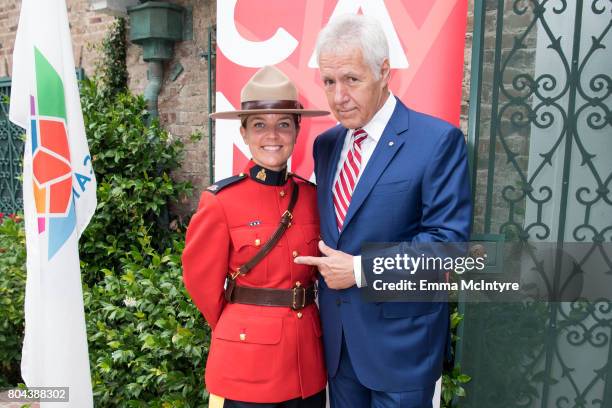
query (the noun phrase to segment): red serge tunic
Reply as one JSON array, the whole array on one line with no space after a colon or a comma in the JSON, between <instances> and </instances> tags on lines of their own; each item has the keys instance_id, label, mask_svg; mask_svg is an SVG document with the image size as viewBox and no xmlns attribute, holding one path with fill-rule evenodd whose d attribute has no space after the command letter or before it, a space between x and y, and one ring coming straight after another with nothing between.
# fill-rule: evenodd
<instances>
[{"instance_id":1,"label":"red serge tunic","mask_svg":"<svg viewBox=\"0 0 612 408\"><path fill-rule=\"evenodd\" d=\"M213 330L205 377L206 386L209 392L229 399L247 402L280 402L300 397L305 398L325 389L326 381L318 307L313 304L299 311L286 307L258 306L234 303L228 304L224 299L224 283L227 275L251 259L277 228L282 215L288 206L294 184L299 184L299 196L293 212L292 224L269 254L247 274L237 277L237 285L253 287L291 289L299 282L304 287L316 282L316 269L310 266L294 264L293 257L300 255L318 256L319 223L314 185L284 173L277 186L269 183L282 174L265 170L267 182L262 180L262 168L250 162L242 177L237 176L217 183L202 194L198 209L188 227L183 255L184 283L191 297Z\"/></svg>"}]
</instances>

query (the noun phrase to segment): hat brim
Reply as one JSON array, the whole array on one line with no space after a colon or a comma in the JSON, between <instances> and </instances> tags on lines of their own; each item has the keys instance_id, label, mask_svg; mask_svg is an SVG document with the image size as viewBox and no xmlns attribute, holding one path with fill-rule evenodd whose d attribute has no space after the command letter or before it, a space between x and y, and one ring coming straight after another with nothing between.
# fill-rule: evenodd
<instances>
[{"instance_id":1,"label":"hat brim","mask_svg":"<svg viewBox=\"0 0 612 408\"><path fill-rule=\"evenodd\" d=\"M251 110L242 110L232 111L216 112L209 115L210 118L215 119L239 119L243 116L261 114L280 114L284 113L291 114L297 114L306 117L310 117L325 116L330 114L330 111L321 110L299 109L253 109Z\"/></svg>"}]
</instances>

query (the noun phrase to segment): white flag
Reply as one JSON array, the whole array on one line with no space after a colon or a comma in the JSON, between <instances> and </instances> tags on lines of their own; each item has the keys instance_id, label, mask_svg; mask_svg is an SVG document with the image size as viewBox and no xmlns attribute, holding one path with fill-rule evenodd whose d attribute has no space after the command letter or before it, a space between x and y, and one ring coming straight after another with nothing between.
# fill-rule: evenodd
<instances>
[{"instance_id":1,"label":"white flag","mask_svg":"<svg viewBox=\"0 0 612 408\"><path fill-rule=\"evenodd\" d=\"M69 403L42 403L42 407L93 407L93 402L78 251L78 239L93 215L96 205L96 184L86 138L75 72L75 68L65 0L23 0L13 55L12 84L9 119L26 130L26 139L24 148L23 187L27 251L27 276L25 302L25 332L21 366L22 376L28 387L69 387Z\"/></svg>"}]
</instances>

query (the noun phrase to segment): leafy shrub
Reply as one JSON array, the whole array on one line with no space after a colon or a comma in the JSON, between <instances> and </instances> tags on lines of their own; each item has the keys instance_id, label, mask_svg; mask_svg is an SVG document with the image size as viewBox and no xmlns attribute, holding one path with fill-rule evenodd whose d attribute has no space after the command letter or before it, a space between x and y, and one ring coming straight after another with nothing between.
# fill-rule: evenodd
<instances>
[{"instance_id":1,"label":"leafy shrub","mask_svg":"<svg viewBox=\"0 0 612 408\"><path fill-rule=\"evenodd\" d=\"M85 294L92 378L97 407L186 407L203 406L206 399L202 377L209 339L209 334L200 315L184 292L180 259L183 246L183 234L179 232L173 234L174 245L160 252L152 247L152 238L144 228L133 235L134 243L131 250L121 254L122 271L103 269L104 279Z\"/></svg>"},{"instance_id":2,"label":"leafy shrub","mask_svg":"<svg viewBox=\"0 0 612 408\"><path fill-rule=\"evenodd\" d=\"M0 388L2 388L19 383L21 379L19 367L23 337L24 319L23 312L26 268L25 267L25 234L21 218L13 214L7 217L0 212Z\"/></svg>"},{"instance_id":3,"label":"leafy shrub","mask_svg":"<svg viewBox=\"0 0 612 408\"><path fill-rule=\"evenodd\" d=\"M81 98L92 158L98 184L98 208L80 242L92 376L96 407L191 407L205 405L206 398L202 377L209 335L203 319L184 290L180 258L184 244L184 226L167 212L168 204L192 192L189 183L173 181L169 174L180 166L183 144L174 139L154 121L149 125L144 98L123 92L113 95L106 92L94 81L85 81L81 87Z\"/></svg>"},{"instance_id":4,"label":"leafy shrub","mask_svg":"<svg viewBox=\"0 0 612 408\"><path fill-rule=\"evenodd\" d=\"M106 92L108 97L113 97L118 93L127 91L128 75L128 71L126 61L127 54L126 21L122 18L116 18L111 26L105 39L94 47L98 49L103 56L97 65L96 69L98 76L98 81L103 85L102 89Z\"/></svg>"},{"instance_id":5,"label":"leafy shrub","mask_svg":"<svg viewBox=\"0 0 612 408\"><path fill-rule=\"evenodd\" d=\"M462 372L460 366L456 364L456 366L445 367L442 377L442 385L441 408L451 408L454 399L464 397L467 395L463 385L471 381L471 377L468 375ZM463 317L458 311L457 304L452 302L452 310L450 318L451 340L453 357L453 361L456 357L455 352L459 338L457 334L458 329Z\"/></svg>"},{"instance_id":6,"label":"leafy shrub","mask_svg":"<svg viewBox=\"0 0 612 408\"><path fill-rule=\"evenodd\" d=\"M97 79L83 81L80 85L82 107L93 166L96 174L98 204L95 214L80 240L81 267L94 400L97 407L198 407L206 405L207 395L203 385L203 369L208 350L209 330L183 288L180 258L184 244L184 225L168 211L169 204L189 195L192 189L188 183L174 181L169 174L180 166L184 144L172 137L149 117L144 99L129 93L125 85L124 66L125 28L121 20L113 26L108 40L104 42L105 64ZM0 224L0 387L17 385L20 381L19 363L23 333L23 307L25 279L25 236L22 223L14 217Z\"/></svg>"},{"instance_id":7,"label":"leafy shrub","mask_svg":"<svg viewBox=\"0 0 612 408\"><path fill-rule=\"evenodd\" d=\"M167 132L160 127L157 121L147 125L146 103L142 97L123 92L111 97L94 81L87 80L81 84L81 99L89 145L98 186L97 194L99 203L93 218L81 239L81 256L87 268L83 279L89 284L93 284L103 277L102 268L117 271L121 269L121 256L117 255L131 250L131 245L134 241L133 232L147 228L158 250L169 244L167 228L157 220L161 217L167 219L167 204L191 193L189 183L173 181L169 174L179 167L183 145L180 140L172 140Z\"/></svg>"},{"instance_id":8,"label":"leafy shrub","mask_svg":"<svg viewBox=\"0 0 612 408\"><path fill-rule=\"evenodd\" d=\"M98 205L96 212L80 240L81 266L92 378L96 407L192 407L205 405L207 397L203 384L204 363L208 352L209 329L183 288L180 258L184 244L184 226L167 212L168 204L191 192L189 184L172 181L169 173L179 167L183 145L179 140L172 140L156 121L148 125L144 99L124 92L112 96L102 91L96 81L86 81L81 84L81 98L94 169L96 173ZM20 381L19 364L23 332L23 303L25 276L25 239L23 224L7 218L0 227L0 386L16 385ZM158 218L166 216L168 223L159 223Z\"/></svg>"}]
</instances>

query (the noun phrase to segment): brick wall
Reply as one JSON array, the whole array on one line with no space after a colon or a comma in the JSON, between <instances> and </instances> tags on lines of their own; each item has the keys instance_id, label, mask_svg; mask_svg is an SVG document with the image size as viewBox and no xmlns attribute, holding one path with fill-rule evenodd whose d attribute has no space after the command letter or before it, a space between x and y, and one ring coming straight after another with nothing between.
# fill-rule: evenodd
<instances>
[{"instance_id":1,"label":"brick wall","mask_svg":"<svg viewBox=\"0 0 612 408\"><path fill-rule=\"evenodd\" d=\"M89 6L86 0L66 0L70 26L73 42L73 50L75 61L75 66L82 66L87 74L93 73L95 65L99 60L99 53L95 46L100 43L113 20L112 17L89 11ZM19 16L21 0L0 0L0 76L11 76L13 48Z\"/></svg>"},{"instance_id":2,"label":"brick wall","mask_svg":"<svg viewBox=\"0 0 612 408\"><path fill-rule=\"evenodd\" d=\"M460 122L460 126L465 135L467 135L468 123L469 99L470 88L471 60L472 55L471 50L473 36L474 10L474 0L468 0L468 10L466 31L464 55L464 66L462 88L461 113Z\"/></svg>"},{"instance_id":3,"label":"brick wall","mask_svg":"<svg viewBox=\"0 0 612 408\"><path fill-rule=\"evenodd\" d=\"M207 48L208 27L215 23L216 11L216 0L174 0L172 2L193 9L193 39L178 43L175 47L175 58L164 65L164 83L159 98L159 110L161 123L172 135L186 141L186 149L183 169L174 176L180 179L189 179L196 187L196 192L192 198L180 206L179 210L184 213L190 212L196 205L199 194L208 183L208 129L207 125L208 101L208 86L207 61L201 57ZM92 76L101 56L99 47L114 19L112 16L90 11L88 0L67 0L67 5L74 52L75 66L83 67L87 75ZM0 76L11 76L13 48L21 4L21 0L0 0ZM143 93L147 84L147 65L142 58L142 48L136 45L129 45L127 55L127 62L129 74L129 88L135 93ZM180 63L185 70L173 82L170 78L170 72L175 63ZM200 142L189 142L189 135L199 131L204 136Z\"/></svg>"},{"instance_id":4,"label":"brick wall","mask_svg":"<svg viewBox=\"0 0 612 408\"><path fill-rule=\"evenodd\" d=\"M499 24L497 22L497 3L486 2L486 13L484 31L481 96L479 130L479 139L476 164L477 170L473 233L485 233L485 216L491 220L489 232L494 233L501 233L503 224L512 219L517 225L522 225L525 212L525 199L520 188L522 183L521 174L526 176L529 153L530 126L520 127L510 121L513 113L529 114L526 110L510 103L507 95L524 95L527 91L519 91L513 87L512 82L520 74L533 75L536 47L536 29L525 31L534 18L531 7L523 14L518 14L513 10L514 1L506 0ZM487 185L492 182L492 192L490 202L490 212L486 214L487 194ZM515 40L523 37L523 48L515 49ZM497 29L503 30L497 46ZM494 86L501 83L506 92ZM494 168L494 173L488 172L491 164ZM498 92L497 100L494 99L494 92ZM496 139L492 146L492 133ZM514 162L508 161L509 157L513 158ZM497 57L499 66L495 67ZM531 104L530 97L526 103Z\"/></svg>"},{"instance_id":5,"label":"brick wall","mask_svg":"<svg viewBox=\"0 0 612 408\"><path fill-rule=\"evenodd\" d=\"M13 49L14 39L16 32L19 15L19 1L9 1L5 0L0 3L0 56L1 60L0 69L0 77L10 76L10 71L11 57Z\"/></svg>"},{"instance_id":6,"label":"brick wall","mask_svg":"<svg viewBox=\"0 0 612 408\"><path fill-rule=\"evenodd\" d=\"M173 135L185 141L185 157L182 170L174 176L180 180L189 179L195 187L193 196L175 209L184 214L191 212L197 205L200 193L209 183L208 163L209 159L208 144L208 62L202 55L208 49L208 28L216 22L216 0L178 0L173 2L182 6L193 8L193 40L184 41L175 45L175 58L164 65L164 82L159 100L160 123ZM130 73L130 88L137 92L143 92L146 85L146 64L142 59L142 47L130 46L128 54L128 65ZM172 67L178 63L182 64L184 70L173 82L170 78ZM189 142L189 136L195 132L200 132L203 136L199 142Z\"/></svg>"}]
</instances>

